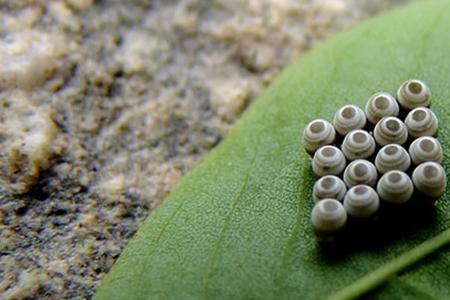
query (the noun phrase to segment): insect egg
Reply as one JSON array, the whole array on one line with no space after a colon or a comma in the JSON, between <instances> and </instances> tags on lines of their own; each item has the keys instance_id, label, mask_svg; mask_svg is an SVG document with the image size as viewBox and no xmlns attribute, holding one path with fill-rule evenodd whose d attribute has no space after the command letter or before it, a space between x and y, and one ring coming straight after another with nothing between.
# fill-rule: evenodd
<instances>
[{"instance_id":1,"label":"insect egg","mask_svg":"<svg viewBox=\"0 0 450 300\"><path fill-rule=\"evenodd\" d=\"M429 108L420 107L410 111L405 120L405 124L408 130L409 135L415 138L422 136L436 136L438 132L438 120L436 116Z\"/></svg>"},{"instance_id":2,"label":"insect egg","mask_svg":"<svg viewBox=\"0 0 450 300\"><path fill-rule=\"evenodd\" d=\"M389 203L398 204L404 203L410 200L412 196L414 189L413 185L411 180L407 174L401 171L396 170L392 170L385 173L380 179L377 185L377 191L380 198L384 201Z\"/></svg>"},{"instance_id":3,"label":"insect egg","mask_svg":"<svg viewBox=\"0 0 450 300\"><path fill-rule=\"evenodd\" d=\"M305 128L303 134L303 140L305 149L308 153L312 155L316 150L322 146L331 144L335 141L336 133L334 128L332 124L326 120L320 119L316 119L309 123Z\"/></svg>"},{"instance_id":4,"label":"insect egg","mask_svg":"<svg viewBox=\"0 0 450 300\"><path fill-rule=\"evenodd\" d=\"M319 240L326 241L332 240L333 234L339 231L344 227L347 220L347 214L345 209L341 202L334 199L323 199L315 204L311 214L311 219L312 225L317 236L318 236Z\"/></svg>"},{"instance_id":5,"label":"insect egg","mask_svg":"<svg viewBox=\"0 0 450 300\"><path fill-rule=\"evenodd\" d=\"M437 139L428 136L424 136L417 139L412 142L409 148L409 152L412 162L416 165L420 164L427 161L433 161L439 163L442 161L443 152L442 147L440 143Z\"/></svg>"},{"instance_id":6,"label":"insect egg","mask_svg":"<svg viewBox=\"0 0 450 300\"><path fill-rule=\"evenodd\" d=\"M384 117L391 116L398 116L399 112L399 106L396 100L393 96L388 93L384 92L378 92L370 97L366 105L365 110L366 115L369 122L375 124L379 121Z\"/></svg>"},{"instance_id":7,"label":"insect egg","mask_svg":"<svg viewBox=\"0 0 450 300\"><path fill-rule=\"evenodd\" d=\"M389 144L380 149L375 159L375 165L378 171L383 174L391 170L398 170L406 172L409 168L411 164L411 160L409 155L407 151L401 146L396 144Z\"/></svg>"},{"instance_id":8,"label":"insect egg","mask_svg":"<svg viewBox=\"0 0 450 300\"><path fill-rule=\"evenodd\" d=\"M406 127L404 123L399 119L395 117L385 117L380 121L376 124L374 131L374 137L377 143L382 146L389 144L398 144L402 145L407 141L408 137L408 132Z\"/></svg>"},{"instance_id":9,"label":"insect egg","mask_svg":"<svg viewBox=\"0 0 450 300\"><path fill-rule=\"evenodd\" d=\"M445 172L442 166L435 162L426 162L421 164L413 171L412 178L415 186L418 191L424 195L433 199L439 198L444 192L446 188L446 184L447 180Z\"/></svg>"},{"instance_id":10,"label":"insect egg","mask_svg":"<svg viewBox=\"0 0 450 300\"><path fill-rule=\"evenodd\" d=\"M348 215L353 216L351 217L365 218L370 216L377 212L379 207L379 199L378 195L372 187L365 185L356 185L349 190L346 195L344 199L344 207L346 210Z\"/></svg>"},{"instance_id":11,"label":"insect egg","mask_svg":"<svg viewBox=\"0 0 450 300\"><path fill-rule=\"evenodd\" d=\"M360 129L365 127L366 123L366 117L364 112L358 107L354 105L346 105L337 111L334 117L333 123L336 130L340 135L344 136L349 132L355 129Z\"/></svg>"},{"instance_id":12,"label":"insect egg","mask_svg":"<svg viewBox=\"0 0 450 300\"><path fill-rule=\"evenodd\" d=\"M312 167L313 171L316 175L320 177L326 175L337 175L341 174L344 169L346 165L346 160L341 150L334 146L327 145L322 147L317 150L313 158Z\"/></svg>"},{"instance_id":13,"label":"insect egg","mask_svg":"<svg viewBox=\"0 0 450 300\"><path fill-rule=\"evenodd\" d=\"M344 154L348 160L363 159L369 158L375 151L376 144L373 138L367 131L361 130L354 130L347 134L341 147Z\"/></svg>"},{"instance_id":14,"label":"insect egg","mask_svg":"<svg viewBox=\"0 0 450 300\"><path fill-rule=\"evenodd\" d=\"M411 110L417 107L429 107L431 103L431 94L430 90L426 84L422 81L416 79L408 80L401 85L397 92L397 98L401 106L406 110Z\"/></svg>"},{"instance_id":15,"label":"insect egg","mask_svg":"<svg viewBox=\"0 0 450 300\"><path fill-rule=\"evenodd\" d=\"M363 184L371 186L375 186L378 176L377 171L374 165L370 162L366 160L359 159L350 163L347 167L344 172L344 181L349 188L359 184Z\"/></svg>"},{"instance_id":16,"label":"insect egg","mask_svg":"<svg viewBox=\"0 0 450 300\"><path fill-rule=\"evenodd\" d=\"M326 198L330 198L335 199L342 202L347 191L345 184L339 177L332 175L327 175L322 177L314 184L313 191L313 199L317 202L321 200Z\"/></svg>"}]
</instances>

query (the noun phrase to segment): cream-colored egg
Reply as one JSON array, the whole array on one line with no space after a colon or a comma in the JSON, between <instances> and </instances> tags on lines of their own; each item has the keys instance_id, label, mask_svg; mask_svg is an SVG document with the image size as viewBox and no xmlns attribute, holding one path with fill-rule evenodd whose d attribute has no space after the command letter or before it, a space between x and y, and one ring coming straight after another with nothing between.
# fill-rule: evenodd
<instances>
[{"instance_id":1,"label":"cream-colored egg","mask_svg":"<svg viewBox=\"0 0 450 300\"><path fill-rule=\"evenodd\" d=\"M365 107L365 111L367 118L370 123L375 124L379 122L383 117L392 116L396 117L399 113L399 106L397 100L390 94L386 92L378 92L370 97Z\"/></svg>"},{"instance_id":2,"label":"cream-colored egg","mask_svg":"<svg viewBox=\"0 0 450 300\"><path fill-rule=\"evenodd\" d=\"M315 204L311 214L311 222L315 232L319 237L323 237L325 233L326 234L335 233L341 230L345 226L347 219L347 214L343 204L335 199L323 199Z\"/></svg>"},{"instance_id":3,"label":"cream-colored egg","mask_svg":"<svg viewBox=\"0 0 450 300\"><path fill-rule=\"evenodd\" d=\"M447 183L447 179L445 171L441 165L435 162L426 162L421 164L413 171L412 178L415 188L421 193L426 196L434 199L440 197L445 191Z\"/></svg>"},{"instance_id":4,"label":"cream-colored egg","mask_svg":"<svg viewBox=\"0 0 450 300\"><path fill-rule=\"evenodd\" d=\"M380 149L375 159L375 165L378 171L382 174L386 173L387 171L394 170L398 170L406 172L409 168L411 164L411 160L409 155L407 151L401 146L396 144L389 144Z\"/></svg>"},{"instance_id":5,"label":"cream-colored egg","mask_svg":"<svg viewBox=\"0 0 450 300\"><path fill-rule=\"evenodd\" d=\"M376 168L372 163L366 160L359 159L350 163L347 167L344 172L344 181L349 188L358 185L363 184L368 185L374 187L377 181L378 175Z\"/></svg>"},{"instance_id":6,"label":"cream-colored egg","mask_svg":"<svg viewBox=\"0 0 450 300\"><path fill-rule=\"evenodd\" d=\"M369 158L373 155L375 151L376 145L374 138L366 131L362 130L354 130L349 133L345 137L343 142L341 148L344 154L348 160L363 159Z\"/></svg>"},{"instance_id":7,"label":"cream-colored egg","mask_svg":"<svg viewBox=\"0 0 450 300\"><path fill-rule=\"evenodd\" d=\"M442 147L440 143L437 139L428 136L424 136L417 139L412 142L409 148L409 152L412 162L416 165L420 164L427 161L433 161L439 163L441 163L443 155L443 151Z\"/></svg>"},{"instance_id":8,"label":"cream-colored egg","mask_svg":"<svg viewBox=\"0 0 450 300\"><path fill-rule=\"evenodd\" d=\"M413 194L414 190L413 184L409 176L404 172L396 170L392 170L385 173L380 179L377 185L377 192L382 201L395 204L400 204L408 202L411 198Z\"/></svg>"},{"instance_id":9,"label":"cream-colored egg","mask_svg":"<svg viewBox=\"0 0 450 300\"><path fill-rule=\"evenodd\" d=\"M418 107L429 107L431 104L431 93L429 88L423 81L415 79L411 79L404 82L400 87L397 92L397 98L402 108L406 110L411 110Z\"/></svg>"},{"instance_id":10,"label":"cream-colored egg","mask_svg":"<svg viewBox=\"0 0 450 300\"><path fill-rule=\"evenodd\" d=\"M430 109L423 107L419 107L409 112L405 120L405 124L408 130L408 134L412 137L415 138L423 136L437 136L439 127L438 123L438 119L434 113Z\"/></svg>"},{"instance_id":11,"label":"cream-colored egg","mask_svg":"<svg viewBox=\"0 0 450 300\"><path fill-rule=\"evenodd\" d=\"M313 158L312 167L314 173L319 177L327 175L338 175L342 173L346 165L346 160L341 150L334 146L327 145L322 147L317 150Z\"/></svg>"},{"instance_id":12,"label":"cream-colored egg","mask_svg":"<svg viewBox=\"0 0 450 300\"><path fill-rule=\"evenodd\" d=\"M366 117L364 112L358 107L354 105L346 105L337 111L334 117L333 124L336 130L339 134L343 136L353 130L357 129L361 129L365 127L366 123Z\"/></svg>"},{"instance_id":13,"label":"cream-colored egg","mask_svg":"<svg viewBox=\"0 0 450 300\"><path fill-rule=\"evenodd\" d=\"M348 190L343 203L347 213L350 216L360 218L366 218L371 216L377 212L379 208L380 201L378 195L375 190L371 187L367 185L357 185Z\"/></svg>"},{"instance_id":14,"label":"cream-colored egg","mask_svg":"<svg viewBox=\"0 0 450 300\"><path fill-rule=\"evenodd\" d=\"M336 133L334 128L332 124L326 120L320 119L316 119L309 123L305 128L303 134L303 141L304 147L307 152L312 155L319 148L325 145L330 145L334 143L336 137Z\"/></svg>"},{"instance_id":15,"label":"cream-colored egg","mask_svg":"<svg viewBox=\"0 0 450 300\"><path fill-rule=\"evenodd\" d=\"M408 132L406 127L404 123L399 119L395 117L385 117L376 124L374 131L374 137L376 142L381 146L389 144L398 144L403 145L407 141L408 137Z\"/></svg>"},{"instance_id":16,"label":"cream-colored egg","mask_svg":"<svg viewBox=\"0 0 450 300\"><path fill-rule=\"evenodd\" d=\"M342 202L347 191L346 185L339 177L332 175L327 175L322 177L314 184L313 191L313 198L315 202L317 202L323 199L330 198L335 199Z\"/></svg>"}]
</instances>

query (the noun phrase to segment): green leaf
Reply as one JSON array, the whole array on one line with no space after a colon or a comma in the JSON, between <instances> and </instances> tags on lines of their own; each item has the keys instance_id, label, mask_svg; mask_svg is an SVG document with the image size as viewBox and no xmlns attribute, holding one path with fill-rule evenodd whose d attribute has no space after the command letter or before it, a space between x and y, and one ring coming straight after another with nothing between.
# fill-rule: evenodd
<instances>
[{"instance_id":1,"label":"green leaf","mask_svg":"<svg viewBox=\"0 0 450 300\"><path fill-rule=\"evenodd\" d=\"M355 238L347 244L324 250L316 242L311 229L309 219L312 206L311 192L313 181L309 158L302 149L300 133L307 122L317 117L331 118L338 107L350 102L362 106L371 94L382 89L393 93L404 80L411 78L423 79L430 85L433 95L433 108L440 119L440 139L446 149L450 147L450 18L446 17L450 9L450 3L446 1L428 1L415 4L372 20L320 46L283 72L271 86L250 108L231 130L226 140L206 157L202 163L185 177L164 203L147 219L107 276L96 294L95 299L319 299L334 295L352 298L388 279L387 283L368 295L376 299L397 299L402 296L411 299L449 299L450 252L434 250L449 242L448 232L409 252L413 248L450 227L450 194L446 193L431 213L417 214L410 218L401 216L382 230ZM449 170L449 152L445 151L444 167ZM430 252L435 253L411 267L414 262ZM403 273L392 275L408 266ZM399 259L390 261L404 252ZM334 294L343 289L342 294Z\"/></svg>"}]
</instances>

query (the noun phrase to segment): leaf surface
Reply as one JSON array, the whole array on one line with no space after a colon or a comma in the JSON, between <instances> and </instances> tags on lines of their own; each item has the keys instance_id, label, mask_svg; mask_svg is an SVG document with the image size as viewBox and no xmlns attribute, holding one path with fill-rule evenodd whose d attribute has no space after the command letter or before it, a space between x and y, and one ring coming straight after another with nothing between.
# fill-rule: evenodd
<instances>
[{"instance_id":1,"label":"leaf surface","mask_svg":"<svg viewBox=\"0 0 450 300\"><path fill-rule=\"evenodd\" d=\"M323 249L315 241L309 219L313 203L311 192L314 180L309 158L303 150L300 134L305 124L317 117L330 119L340 106L350 103L363 107L370 95L379 90L395 93L398 86L408 78L424 79L432 89L433 109L440 119L440 139L445 149L450 148L450 20L447 16L450 6L448 1L428 1L411 5L374 19L322 45L285 70L234 126L226 139L180 182L162 206L152 213L129 244L101 285L94 299L321 299L332 295L396 257L450 227L450 193L446 193L436 207L434 215L414 216L414 220L399 220L375 234L366 235L334 249ZM375 299L395 299L406 296L410 299L448 299L450 292L450 252L446 247L390 279L387 283L368 295ZM449 170L449 153L446 149L444 160L444 169Z\"/></svg>"}]
</instances>

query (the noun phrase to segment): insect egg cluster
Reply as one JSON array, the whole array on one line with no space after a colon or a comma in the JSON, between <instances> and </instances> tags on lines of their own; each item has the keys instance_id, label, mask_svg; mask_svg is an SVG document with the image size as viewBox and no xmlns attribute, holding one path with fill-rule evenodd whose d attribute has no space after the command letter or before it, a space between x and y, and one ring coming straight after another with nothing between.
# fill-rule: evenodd
<instances>
[{"instance_id":1,"label":"insect egg cluster","mask_svg":"<svg viewBox=\"0 0 450 300\"><path fill-rule=\"evenodd\" d=\"M350 220L361 221L373 219L382 207L394 206L398 207L412 201L419 201L433 203L446 191L446 174L441 164L443 156L443 149L437 137L439 128L437 115L431 110L431 95L429 87L422 80L412 79L403 83L397 91L396 97L386 92L378 92L370 97L364 110L354 105L345 105L336 112L332 123L324 119L313 120L303 130L303 144L307 153L312 156L312 170L318 179L313 188L313 197L315 204L311 214L311 222L319 241L333 241Z\"/></svg>"}]
</instances>

